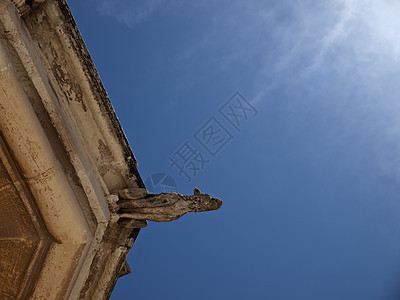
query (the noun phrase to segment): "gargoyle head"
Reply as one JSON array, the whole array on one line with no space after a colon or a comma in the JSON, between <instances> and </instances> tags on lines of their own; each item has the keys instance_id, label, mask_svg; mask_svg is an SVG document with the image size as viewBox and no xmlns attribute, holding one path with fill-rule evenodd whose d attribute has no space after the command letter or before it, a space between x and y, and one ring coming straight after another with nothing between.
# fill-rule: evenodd
<instances>
[{"instance_id":1,"label":"gargoyle head","mask_svg":"<svg viewBox=\"0 0 400 300\"><path fill-rule=\"evenodd\" d=\"M193 209L193 212L197 212L210 211L219 209L222 205L223 204L222 200L221 200L217 198L213 198L208 194L204 194L201 193L190 196L192 201L191 202L191 209Z\"/></svg>"}]
</instances>

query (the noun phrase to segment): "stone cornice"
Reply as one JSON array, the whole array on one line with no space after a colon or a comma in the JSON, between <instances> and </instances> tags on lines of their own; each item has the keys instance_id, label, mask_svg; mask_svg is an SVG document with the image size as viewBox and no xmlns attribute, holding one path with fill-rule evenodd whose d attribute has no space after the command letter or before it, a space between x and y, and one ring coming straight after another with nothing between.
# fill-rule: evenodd
<instances>
[{"instance_id":1,"label":"stone cornice","mask_svg":"<svg viewBox=\"0 0 400 300\"><path fill-rule=\"evenodd\" d=\"M120 123L106 91L84 41L80 33L77 25L65 0L53 0L56 4L61 13L60 16L65 35L69 41L68 43L72 48L87 79L94 97L95 98L103 113L107 115L108 119L107 119L111 126L114 134L118 139L118 143L123 149L125 160L129 168L128 175L130 178L134 178L139 187L144 187L144 184L137 170L137 161L134 155Z\"/></svg>"},{"instance_id":2,"label":"stone cornice","mask_svg":"<svg viewBox=\"0 0 400 300\"><path fill-rule=\"evenodd\" d=\"M108 299L118 278L130 271L126 258L141 228L146 225L146 220L159 222L175 220L185 213L218 209L223 202L195 189L194 195L186 196L174 193L155 195L148 195L137 169L137 163L95 67L65 0L0 0L0 171L1 211L20 210L7 218L0 219L0 228L6 228L4 239L0 239L0 249L13 250L8 241L17 238L29 231L26 240L39 250L22 253L26 260L18 262L15 256L3 255L0 264L0 296L12 293L12 299L56 300L61 299ZM4 280L9 274L8 270L19 270L19 281ZM26 226L17 223L18 215L24 218ZM13 223L19 228L13 232Z\"/></svg>"},{"instance_id":3,"label":"stone cornice","mask_svg":"<svg viewBox=\"0 0 400 300\"><path fill-rule=\"evenodd\" d=\"M16 7L19 12L20 15L22 16L26 14L33 8L45 1L46 0L10 0Z\"/></svg>"},{"instance_id":4,"label":"stone cornice","mask_svg":"<svg viewBox=\"0 0 400 300\"><path fill-rule=\"evenodd\" d=\"M130 271L126 264L126 257L140 229L123 228L111 221L107 198L115 190L133 187L145 187L136 168L136 161L81 36L65 1L61 0L34 1L29 5L22 1L0 0L0 132L4 137L4 142L17 166L24 183L31 192L33 205L37 207L47 230L53 239L40 273L28 286L33 287L31 299L108 299L119 275Z\"/></svg>"}]
</instances>

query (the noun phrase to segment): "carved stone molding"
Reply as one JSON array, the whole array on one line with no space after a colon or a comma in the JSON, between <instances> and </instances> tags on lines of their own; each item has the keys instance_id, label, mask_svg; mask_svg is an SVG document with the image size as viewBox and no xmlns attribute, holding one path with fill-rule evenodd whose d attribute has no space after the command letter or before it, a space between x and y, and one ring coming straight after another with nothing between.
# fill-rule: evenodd
<instances>
[{"instance_id":1,"label":"carved stone molding","mask_svg":"<svg viewBox=\"0 0 400 300\"><path fill-rule=\"evenodd\" d=\"M11 2L15 5L18 10L20 15L22 16L28 13L31 9L32 8L37 6L46 0L11 0Z\"/></svg>"},{"instance_id":2,"label":"carved stone molding","mask_svg":"<svg viewBox=\"0 0 400 300\"><path fill-rule=\"evenodd\" d=\"M186 213L218 209L223 201L195 190L193 195L170 194L148 195L137 168L137 163L95 67L65 0L0 0L0 299L31 299L35 300L84 299L108 299L119 277L131 272L126 258L140 230L149 221L173 221Z\"/></svg>"},{"instance_id":3,"label":"carved stone molding","mask_svg":"<svg viewBox=\"0 0 400 300\"><path fill-rule=\"evenodd\" d=\"M51 239L40 216L33 200L31 194L19 173L0 135L0 299L27 299L31 293L34 286L38 278L44 258L49 248Z\"/></svg>"}]
</instances>

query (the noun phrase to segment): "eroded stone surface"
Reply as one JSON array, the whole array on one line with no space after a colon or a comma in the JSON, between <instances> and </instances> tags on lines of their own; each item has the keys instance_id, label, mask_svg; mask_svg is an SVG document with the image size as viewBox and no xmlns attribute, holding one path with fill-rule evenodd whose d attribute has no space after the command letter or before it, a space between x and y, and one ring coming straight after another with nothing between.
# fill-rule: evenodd
<instances>
[{"instance_id":1,"label":"eroded stone surface","mask_svg":"<svg viewBox=\"0 0 400 300\"><path fill-rule=\"evenodd\" d=\"M120 219L122 224L127 227L136 228L142 228L147 225L146 221L161 222L167 222L175 220L188 213L193 212L200 212L216 210L222 206L222 202L220 199L211 197L209 194L201 193L196 187L193 195L186 195L174 193L148 194L147 189L134 188L122 190L118 192L119 198L118 202L114 204L112 208Z\"/></svg>"},{"instance_id":2,"label":"eroded stone surface","mask_svg":"<svg viewBox=\"0 0 400 300\"><path fill-rule=\"evenodd\" d=\"M31 9L32 8L37 6L45 0L11 0L11 2L15 5L18 10L19 14L22 16L28 13Z\"/></svg>"},{"instance_id":3,"label":"eroded stone surface","mask_svg":"<svg viewBox=\"0 0 400 300\"><path fill-rule=\"evenodd\" d=\"M195 195L189 196L174 193L153 195L148 194L137 170L136 160L130 147L65 0L12 0L0 0L0 47L3 53L3 62L0 67L3 76L0 80L0 162L4 161L5 169L0 167L0 299L108 299L119 276L130 273L126 258L141 228L147 225L146 220L161 222L174 220L186 213L218 209L223 202L195 190ZM1 148L10 150L6 156Z\"/></svg>"},{"instance_id":4,"label":"eroded stone surface","mask_svg":"<svg viewBox=\"0 0 400 300\"><path fill-rule=\"evenodd\" d=\"M18 179L16 170L9 169L13 166L9 158L5 153L4 145L0 139L0 299L26 299L31 293L45 254L49 246L49 236L44 227L28 192L24 188L23 183ZM8 173L12 171L12 176Z\"/></svg>"}]
</instances>

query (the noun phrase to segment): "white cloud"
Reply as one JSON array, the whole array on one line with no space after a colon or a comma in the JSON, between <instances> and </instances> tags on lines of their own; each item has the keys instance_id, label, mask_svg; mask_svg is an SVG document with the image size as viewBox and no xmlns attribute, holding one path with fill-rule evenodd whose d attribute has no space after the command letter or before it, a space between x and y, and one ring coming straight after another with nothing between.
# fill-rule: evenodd
<instances>
[{"instance_id":1,"label":"white cloud","mask_svg":"<svg viewBox=\"0 0 400 300\"><path fill-rule=\"evenodd\" d=\"M338 21L334 25L322 38L319 42L321 45L318 52L314 57L313 62L311 68L316 69L320 66L324 58L325 53L329 51L334 45L341 42L345 38L349 35L349 29L350 31L349 25L350 21L355 17L355 13L357 6L356 0L345 0L341 3L339 2L334 6L339 6ZM332 9L333 13L336 9ZM323 12L321 13L325 14L328 12Z\"/></svg>"},{"instance_id":2,"label":"white cloud","mask_svg":"<svg viewBox=\"0 0 400 300\"><path fill-rule=\"evenodd\" d=\"M131 27L146 20L165 3L165 0L137 0L133 1L123 0L108 0L99 2L97 9L100 14L108 15L114 18L119 22L129 27Z\"/></svg>"},{"instance_id":3,"label":"white cloud","mask_svg":"<svg viewBox=\"0 0 400 300\"><path fill-rule=\"evenodd\" d=\"M400 150L400 146L394 142L399 136L400 124L397 117L400 112L400 102L396 99L396 94L390 95L390 83L399 92L398 81L390 78L399 73L400 49L400 2L393 0L367 1L363 0L335 0L309 1L223 0L183 1L179 0L117 1L101 1L98 8L100 13L111 16L123 24L131 27L150 18L157 12L178 9L181 16L191 18L199 25L203 22L204 27L193 40L182 46L176 54L177 65L181 66L182 76L179 87L191 89L197 78L195 73L203 66L206 71L220 73L233 66L232 70L237 70L235 64L243 62L253 65L251 71L256 75L252 95L246 94L254 104L268 103L270 96L279 85L295 86L316 94L320 91L319 83L329 86L329 79L324 79L313 85L312 77L315 81L333 74L347 85L347 89L359 89L361 94L365 95L367 90L376 96L363 99L343 99L330 106L336 108L346 119L346 101L360 108L361 116L371 116L370 110L376 110L375 118L380 122L371 122L369 132L378 132ZM400 162L388 159L383 154L379 159L384 173L392 173L393 165L400 166ZM377 147L376 153L387 153L386 144L377 142L373 145L365 145L365 147ZM378 94L382 94L382 102L377 104L376 99ZM201 18L196 15L197 9L203 11ZM388 117L383 120L380 116L384 115ZM309 99L301 99L305 104ZM234 89L242 89L239 85Z\"/></svg>"},{"instance_id":4,"label":"white cloud","mask_svg":"<svg viewBox=\"0 0 400 300\"><path fill-rule=\"evenodd\" d=\"M193 18L194 22L205 22L204 30L198 32L199 36L182 46L181 52L176 52L176 58L180 65L186 65L188 69L198 62L199 56L206 54L213 68L227 69L232 65L245 61L252 61L253 57L257 57L258 62L254 71L257 75L254 85L253 101L260 102L278 85L285 81L297 81L317 73L326 68L332 68L344 74L349 72L365 81L378 77L394 68L393 62L400 61L400 19L398 15L400 3L393 0L370 1L360 0L289 1L285 0L279 2L259 0L219 0L194 2L179 0L138 0L134 1L122 0L109 0L98 3L98 12L111 16L123 24L131 27L150 18L160 10L167 13L177 9L183 17ZM196 11L208 12L198 18Z\"/></svg>"},{"instance_id":5,"label":"white cloud","mask_svg":"<svg viewBox=\"0 0 400 300\"><path fill-rule=\"evenodd\" d=\"M311 6L294 4L289 4L292 14L291 21L275 26L275 36L280 36L278 45L280 54L273 61L265 55L259 69L259 79L255 102L263 101L270 91L272 87L283 80L295 82L309 76L314 76L323 70L330 68L336 72L341 72L344 77L351 72L353 77L364 82L366 86L371 87L374 83L372 79L393 72L400 58L400 19L397 14L400 10L400 3L388 0L380 1L348 0L335 1L323 1L321 5L312 4Z\"/></svg>"}]
</instances>

